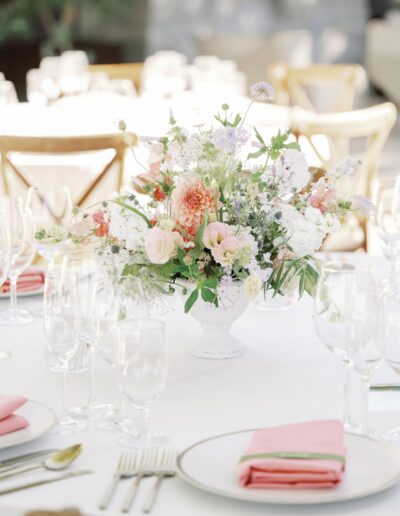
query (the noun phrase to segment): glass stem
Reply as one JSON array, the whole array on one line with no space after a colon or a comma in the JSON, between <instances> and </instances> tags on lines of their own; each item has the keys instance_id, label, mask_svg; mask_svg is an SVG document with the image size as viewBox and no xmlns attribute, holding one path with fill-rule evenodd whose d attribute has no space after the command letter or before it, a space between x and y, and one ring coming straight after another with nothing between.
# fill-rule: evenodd
<instances>
[{"instance_id":1,"label":"glass stem","mask_svg":"<svg viewBox=\"0 0 400 516\"><path fill-rule=\"evenodd\" d=\"M141 407L137 409L138 416L137 425L137 433L141 436L146 436L149 432L149 420L150 404Z\"/></svg>"},{"instance_id":2,"label":"glass stem","mask_svg":"<svg viewBox=\"0 0 400 516\"><path fill-rule=\"evenodd\" d=\"M66 396L66 390L67 372L67 368L68 368L67 364L64 364L62 370L62 396L61 403L60 420L62 420L66 419L68 411L67 407Z\"/></svg>"},{"instance_id":3,"label":"glass stem","mask_svg":"<svg viewBox=\"0 0 400 516\"><path fill-rule=\"evenodd\" d=\"M96 389L95 366L94 360L95 356L95 347L93 342L88 342L89 351L89 355L90 383L90 391L89 395L88 404L89 406L94 404L96 401Z\"/></svg>"},{"instance_id":4,"label":"glass stem","mask_svg":"<svg viewBox=\"0 0 400 516\"><path fill-rule=\"evenodd\" d=\"M15 313L17 309L17 282L18 276L10 276L10 308L12 313Z\"/></svg>"},{"instance_id":5,"label":"glass stem","mask_svg":"<svg viewBox=\"0 0 400 516\"><path fill-rule=\"evenodd\" d=\"M362 426L362 430L363 434L368 435L370 430L369 425L369 398L370 382L368 378L362 378L363 382L363 411Z\"/></svg>"},{"instance_id":6,"label":"glass stem","mask_svg":"<svg viewBox=\"0 0 400 516\"><path fill-rule=\"evenodd\" d=\"M344 408L343 423L345 428L351 428L352 424L350 413L350 367L347 365L345 365L344 370Z\"/></svg>"}]
</instances>

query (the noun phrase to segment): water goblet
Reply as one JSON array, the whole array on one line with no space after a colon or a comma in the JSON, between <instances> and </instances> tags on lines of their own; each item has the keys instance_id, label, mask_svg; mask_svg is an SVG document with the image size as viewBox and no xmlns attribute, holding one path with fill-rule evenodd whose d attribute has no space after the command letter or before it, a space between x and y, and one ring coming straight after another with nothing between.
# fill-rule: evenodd
<instances>
[{"instance_id":1,"label":"water goblet","mask_svg":"<svg viewBox=\"0 0 400 516\"><path fill-rule=\"evenodd\" d=\"M34 319L31 313L27 310L18 307L17 302L17 281L19 276L31 263L36 251L35 233L35 229L31 211L25 204L22 197L10 198L10 226L11 248L11 257L8 275L10 282L10 308L0 311L0 324L5 325L23 325L32 323Z\"/></svg>"},{"instance_id":2,"label":"water goblet","mask_svg":"<svg viewBox=\"0 0 400 516\"><path fill-rule=\"evenodd\" d=\"M154 319L127 319L119 322L117 327L118 345L118 355L120 374L120 384L122 392L128 399L136 410L138 415L137 430L133 432L126 432L119 438L119 444L130 448L143 449L166 445L168 440L164 435L151 432L148 424L149 412L152 401L158 397L165 388L167 380L169 360L169 354L165 331L165 326L162 321Z\"/></svg>"},{"instance_id":3,"label":"water goblet","mask_svg":"<svg viewBox=\"0 0 400 516\"><path fill-rule=\"evenodd\" d=\"M67 273L62 276L61 280L53 278L55 276L48 276L45 283L44 306L44 327L47 340L47 346L60 362L62 369L62 401L60 414L57 426L54 431L61 433L69 433L82 430L86 427L86 423L73 418L67 408L66 397L66 385L69 362L74 358L79 346L79 326L80 322L78 296L78 291L75 277Z\"/></svg>"}]
</instances>

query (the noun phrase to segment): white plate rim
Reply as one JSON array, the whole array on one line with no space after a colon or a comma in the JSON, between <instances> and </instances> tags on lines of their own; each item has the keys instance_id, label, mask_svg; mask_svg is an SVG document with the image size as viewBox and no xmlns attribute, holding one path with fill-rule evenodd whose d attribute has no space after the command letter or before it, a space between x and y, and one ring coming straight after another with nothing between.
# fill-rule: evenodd
<instances>
[{"instance_id":1,"label":"white plate rim","mask_svg":"<svg viewBox=\"0 0 400 516\"><path fill-rule=\"evenodd\" d=\"M312 505L338 503L363 498L386 490L393 486L400 481L400 451L391 445L378 439L350 432L345 432L345 434L375 442L390 449L398 457L399 465L399 469L397 474L379 487L374 489L368 488L363 492L361 491L354 495L348 494L334 499L320 500L316 500L311 497L300 500L290 500L284 501L255 499L252 494L253 491L244 489L240 494L228 493L225 491L198 481L185 472L182 466L182 462L184 457L190 450L203 443L227 436L244 433L254 432L266 428L258 428L254 429L249 429L241 430L220 434L203 439L194 443L186 448L178 455L177 462L177 471L179 476L184 480L195 487L207 492L213 493L227 498L269 505L287 505L291 506L298 505Z\"/></svg>"},{"instance_id":2,"label":"white plate rim","mask_svg":"<svg viewBox=\"0 0 400 516\"><path fill-rule=\"evenodd\" d=\"M50 407L44 403L29 398L26 403L26 404L30 402L36 405L39 405L43 407L48 410L48 412L52 414L53 418L52 424L48 428L44 430L39 434L34 436L24 438L16 443L12 444L2 447L1 442L1 435L0 438L0 451L31 442L41 437L52 429L55 425L57 421L57 417L55 411ZM14 411L17 416L18 414L18 410ZM21 405L20 409L24 407ZM5 434L7 436L11 434ZM17 431L15 434L19 433Z\"/></svg>"}]
</instances>

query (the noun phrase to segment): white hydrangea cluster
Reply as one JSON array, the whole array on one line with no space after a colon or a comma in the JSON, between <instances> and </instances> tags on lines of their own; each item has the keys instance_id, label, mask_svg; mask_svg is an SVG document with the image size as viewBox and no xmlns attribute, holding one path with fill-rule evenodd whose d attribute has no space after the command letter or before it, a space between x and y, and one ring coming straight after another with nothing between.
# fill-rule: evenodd
<instances>
[{"instance_id":1,"label":"white hydrangea cluster","mask_svg":"<svg viewBox=\"0 0 400 516\"><path fill-rule=\"evenodd\" d=\"M118 240L124 242L125 249L136 249L143 244L143 239L149 229L144 220L133 212L127 209L122 209L117 203L111 202L109 204L110 220L110 234L117 238Z\"/></svg>"},{"instance_id":2,"label":"white hydrangea cluster","mask_svg":"<svg viewBox=\"0 0 400 516\"><path fill-rule=\"evenodd\" d=\"M297 256L302 257L310 255L319 250L325 237L339 228L340 224L331 214L322 214L320 210L309 206L302 215L296 208L290 205L284 205L280 211L281 215L279 222L287 232L288 244L292 250Z\"/></svg>"}]
</instances>

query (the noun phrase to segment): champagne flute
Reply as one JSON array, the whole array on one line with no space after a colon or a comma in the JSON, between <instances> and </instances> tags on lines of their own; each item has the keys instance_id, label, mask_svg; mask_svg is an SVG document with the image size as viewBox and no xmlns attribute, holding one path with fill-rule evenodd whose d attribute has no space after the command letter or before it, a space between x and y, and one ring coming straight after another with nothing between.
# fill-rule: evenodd
<instances>
[{"instance_id":1,"label":"champagne flute","mask_svg":"<svg viewBox=\"0 0 400 516\"><path fill-rule=\"evenodd\" d=\"M10 225L11 247L11 258L8 276L10 283L10 308L0 311L0 324L5 325L24 325L32 323L34 319L31 313L27 310L18 307L17 302L17 281L19 276L31 263L36 251L35 233L35 229L31 211L25 204L22 197L10 198Z\"/></svg>"},{"instance_id":2,"label":"champagne flute","mask_svg":"<svg viewBox=\"0 0 400 516\"><path fill-rule=\"evenodd\" d=\"M0 197L0 286L3 284L7 277L11 259L11 250L10 227L10 207L8 198L4 197ZM0 360L8 358L12 355L9 351L0 351Z\"/></svg>"},{"instance_id":3,"label":"champagne flute","mask_svg":"<svg viewBox=\"0 0 400 516\"><path fill-rule=\"evenodd\" d=\"M59 420L55 431L63 434L83 430L86 426L85 422L74 419L68 411L66 400L66 382L69 362L76 355L79 345L79 325L80 321L77 284L75 276L65 273L60 277L49 276L46 278L44 300L44 325L47 342L47 346L50 350L58 359L62 367L62 402Z\"/></svg>"},{"instance_id":4,"label":"champagne flute","mask_svg":"<svg viewBox=\"0 0 400 516\"><path fill-rule=\"evenodd\" d=\"M62 251L62 240L68 235L68 227L71 221L72 213L72 206L69 189L65 186L58 186L43 189L35 186L29 188L27 204L33 215L38 233L45 231L48 236L47 238L39 238L37 242L37 252L46 260L50 273L53 266L55 257L59 255Z\"/></svg>"},{"instance_id":5,"label":"champagne flute","mask_svg":"<svg viewBox=\"0 0 400 516\"><path fill-rule=\"evenodd\" d=\"M138 426L136 432L126 433L120 437L119 442L122 446L139 449L145 449L164 445L169 441L164 435L150 432L148 421L151 402L159 396L166 386L169 362L169 355L164 323L160 320L150 319L127 319L119 323L117 329L119 353L120 380L121 390L138 412Z\"/></svg>"},{"instance_id":6,"label":"champagne flute","mask_svg":"<svg viewBox=\"0 0 400 516\"><path fill-rule=\"evenodd\" d=\"M98 419L107 415L114 409L112 405L98 402L96 392L95 357L98 337L110 329L108 325L116 315L115 303L105 298L109 291L105 290L99 308L95 307L97 302L96 294L101 281L106 281L105 274L101 269L93 249L86 249L79 253L72 254L66 261L66 270L75 276L77 285L80 322L79 336L81 340L87 348L89 360L90 390L88 401L85 406L74 409L74 414L85 419Z\"/></svg>"},{"instance_id":7,"label":"champagne flute","mask_svg":"<svg viewBox=\"0 0 400 516\"><path fill-rule=\"evenodd\" d=\"M345 408L344 412L343 423L346 430L354 430L355 427L351 421L349 403L349 382L350 370L354 365L353 360L359 360L358 371L364 371L361 359L356 355L363 350L376 329L376 313L368 311L376 307L375 291L369 291L372 280L369 273L363 273L361 277L357 266L351 263L343 262L328 262L322 266L317 286L314 305L314 323L317 334L325 345L340 361L344 367L345 374L344 385ZM364 372L362 378L367 385L370 376ZM368 422L364 414L364 429Z\"/></svg>"}]
</instances>

